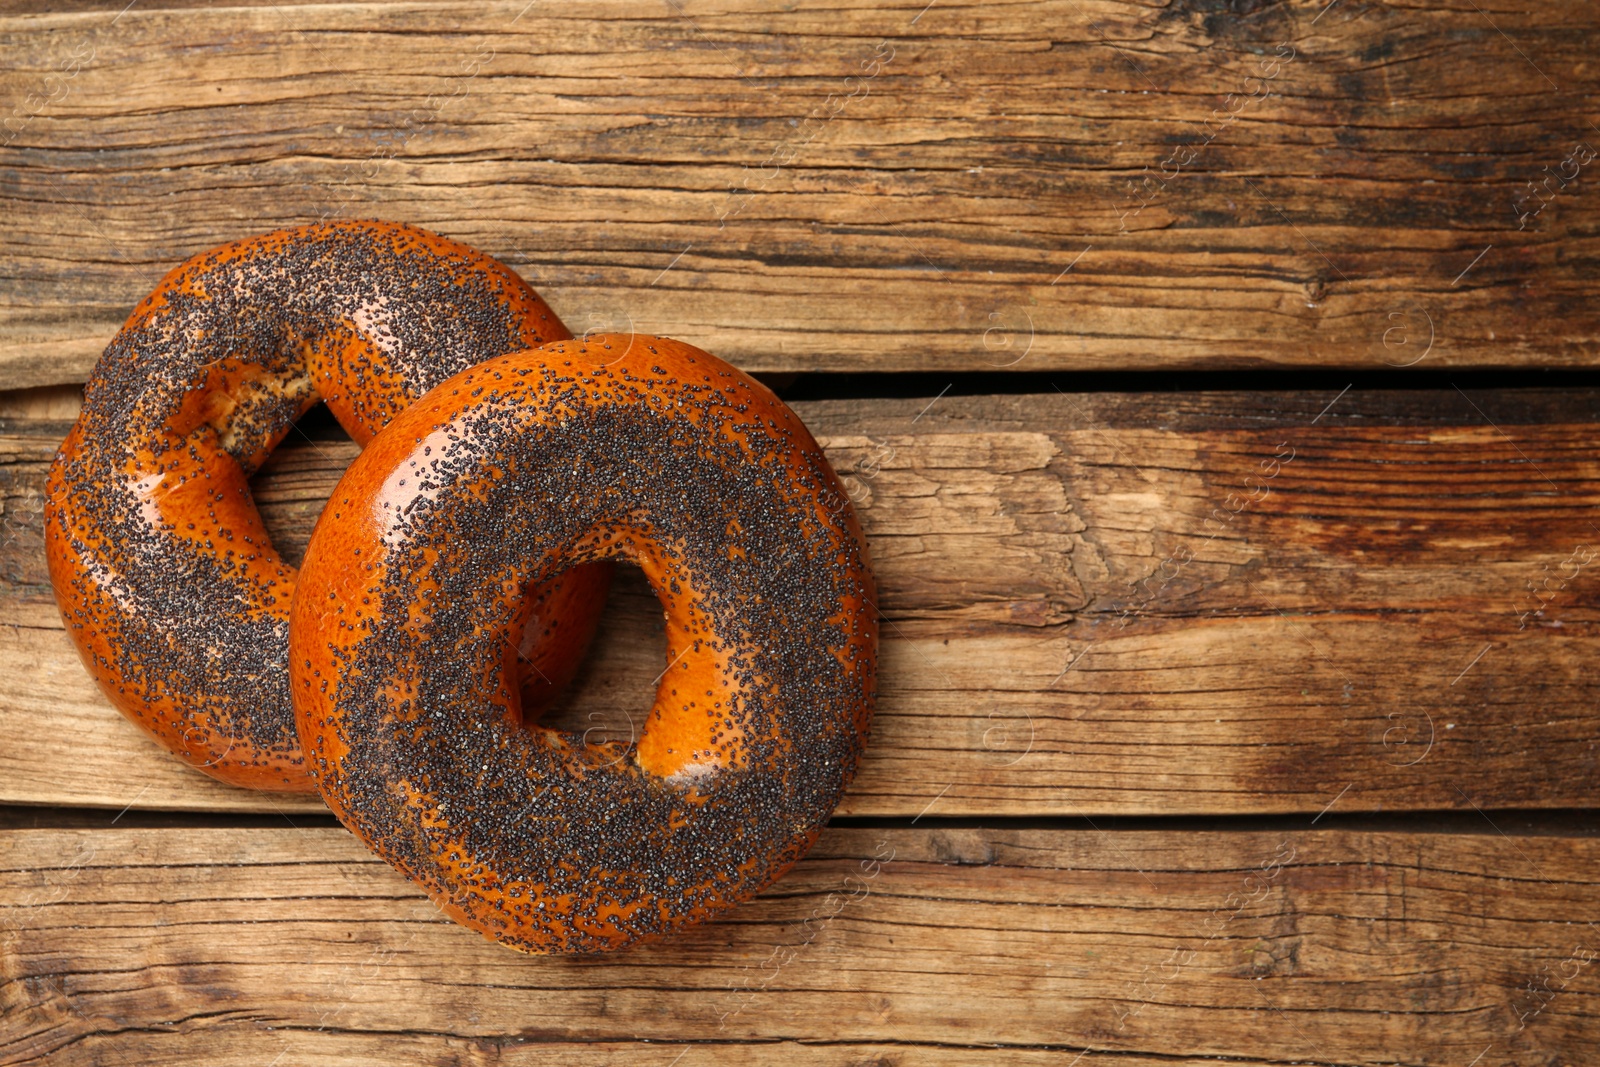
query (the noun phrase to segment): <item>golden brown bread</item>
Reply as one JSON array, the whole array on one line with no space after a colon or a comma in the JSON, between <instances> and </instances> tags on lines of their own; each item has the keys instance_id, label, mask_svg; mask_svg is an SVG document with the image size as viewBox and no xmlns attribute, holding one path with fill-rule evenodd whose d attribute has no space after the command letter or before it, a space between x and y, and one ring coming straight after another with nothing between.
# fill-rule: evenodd
<instances>
[{"instance_id":1,"label":"golden brown bread","mask_svg":"<svg viewBox=\"0 0 1600 1067\"><path fill-rule=\"evenodd\" d=\"M294 597L290 677L302 743L329 808L377 853L422 885L445 913L500 943L531 953L611 950L707 918L768 885L808 849L854 774L869 728L876 673L877 621L865 543L845 493L814 440L794 414L764 386L707 353L673 340L624 335L558 342L491 360L441 383L394 420L345 473L318 522ZM526 722L506 661L529 590L573 563L628 558L642 567L667 612L667 663L636 745L598 744Z\"/></svg>"},{"instance_id":2,"label":"golden brown bread","mask_svg":"<svg viewBox=\"0 0 1600 1067\"><path fill-rule=\"evenodd\" d=\"M45 522L49 568L64 621L92 675L117 708L189 763L233 784L274 790L311 791L294 729L287 677L288 609L296 574L272 546L250 495L248 478L301 414L322 399L362 445L427 388L487 357L571 335L535 292L510 269L469 247L414 227L382 222L340 222L269 233L196 256L172 271L136 309L103 355L87 385L84 409L50 470ZM571 572L558 589L547 590L526 644L529 699L544 700L575 670L603 605L609 573L604 565Z\"/></svg>"}]
</instances>

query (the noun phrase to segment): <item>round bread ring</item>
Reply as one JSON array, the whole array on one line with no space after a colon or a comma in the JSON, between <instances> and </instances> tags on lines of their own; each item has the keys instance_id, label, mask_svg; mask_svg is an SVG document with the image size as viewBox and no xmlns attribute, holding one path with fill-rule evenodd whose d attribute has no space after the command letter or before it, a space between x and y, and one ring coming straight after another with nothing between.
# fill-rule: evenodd
<instances>
[{"instance_id":1,"label":"round bread ring","mask_svg":"<svg viewBox=\"0 0 1600 1067\"><path fill-rule=\"evenodd\" d=\"M711 355L681 342L635 335L601 335L498 357L442 383L400 416L346 471L313 532L291 614L291 676L302 743L327 805L367 845L422 886L446 914L497 942L528 953L604 952L702 920L754 894L805 854L852 779L870 727L878 633L865 541L843 488L804 424L764 386ZM517 691L503 669L522 590L573 563L612 557L637 562L666 608L666 666L636 743L590 744L576 734L515 727Z\"/></svg>"},{"instance_id":2,"label":"round bread ring","mask_svg":"<svg viewBox=\"0 0 1600 1067\"><path fill-rule=\"evenodd\" d=\"M548 307L512 270L467 246L410 226L381 222L337 222L266 234L195 256L169 273L110 343L86 385L84 409L51 466L45 511L48 565L63 619L90 673L117 708L187 762L233 785L283 791L314 792L295 732L287 672L288 612L295 572L271 545L247 481L298 417L321 399L360 445L430 386L490 356L571 335ZM604 566L580 569L531 597L523 644L529 702L545 701L575 672L602 609L610 572Z\"/></svg>"}]
</instances>

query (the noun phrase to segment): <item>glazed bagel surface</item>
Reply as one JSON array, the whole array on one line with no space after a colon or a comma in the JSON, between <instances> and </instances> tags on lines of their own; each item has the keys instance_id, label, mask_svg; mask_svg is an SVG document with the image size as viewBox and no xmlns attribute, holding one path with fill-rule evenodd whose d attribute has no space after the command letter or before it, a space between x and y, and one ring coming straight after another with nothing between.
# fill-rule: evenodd
<instances>
[{"instance_id":1,"label":"glazed bagel surface","mask_svg":"<svg viewBox=\"0 0 1600 1067\"><path fill-rule=\"evenodd\" d=\"M83 412L54 460L47 489L45 528L49 569L63 619L92 676L116 707L185 761L231 784L274 790L312 791L295 732L288 680L288 613L295 572L274 549L250 493L248 479L304 412L321 400L361 445L428 388L483 359L571 335L539 296L510 269L469 247L414 227L384 222L338 222L270 233L195 256L169 273L112 340L87 382ZM551 693L576 666L602 606L608 574L599 567L571 575L563 588L543 591L529 617L525 667L532 695Z\"/></svg>"},{"instance_id":2,"label":"glazed bagel surface","mask_svg":"<svg viewBox=\"0 0 1600 1067\"><path fill-rule=\"evenodd\" d=\"M291 671L301 741L328 806L371 848L424 887L445 913L492 939L529 953L611 950L710 917L768 885L808 849L853 776L868 732L876 674L877 623L865 543L843 488L803 423L764 386L699 348L657 337L607 336L555 343L492 360L442 383L400 416L344 474L314 532L293 604ZM506 662L527 591L573 565L616 557L637 562L664 605L667 648L652 707L636 719L634 741L600 744L525 721Z\"/></svg>"}]
</instances>

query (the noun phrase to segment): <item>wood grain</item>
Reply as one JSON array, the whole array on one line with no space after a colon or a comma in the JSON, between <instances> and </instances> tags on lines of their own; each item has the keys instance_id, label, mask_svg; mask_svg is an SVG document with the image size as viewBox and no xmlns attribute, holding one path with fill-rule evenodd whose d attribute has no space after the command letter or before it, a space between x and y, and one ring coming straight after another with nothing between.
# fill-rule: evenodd
<instances>
[{"instance_id":1,"label":"wood grain","mask_svg":"<svg viewBox=\"0 0 1600 1067\"><path fill-rule=\"evenodd\" d=\"M1285 395L1066 394L797 403L857 497L874 555L884 616L881 696L872 747L841 814L885 816L1235 813L1588 807L1600 783L1599 728L1587 667L1600 657L1595 601L1600 464L1592 449L1596 392L1365 392ZM59 625L43 564L37 514L44 471L65 424L12 419L0 434L0 501L11 542L0 549L0 646L10 681L0 702L0 802L299 812L319 805L228 790L176 765L109 709L88 681ZM664 660L658 607L640 580L621 582L596 651L554 724L628 730ZM294 557L354 446L333 440L282 448L255 484L268 523Z\"/></svg>"},{"instance_id":2,"label":"wood grain","mask_svg":"<svg viewBox=\"0 0 1600 1067\"><path fill-rule=\"evenodd\" d=\"M1489 1048L1496 1067L1579 1062L1600 1040L1600 933L1589 920L1600 903L1600 839L1482 833L1416 835L1297 829L1267 833L831 829L812 856L750 904L670 942L588 959L521 957L443 919L412 886L340 829L0 831L1 1063L14 1064L147 1063L244 1065L343 1062L377 1054L381 1062L526 1063L539 1057L648 1064L746 1063L793 1051L802 1063L968 1063L995 1050L1001 1063L1094 1062L1198 1064L1206 1056L1253 1064L1466 1064Z\"/></svg>"},{"instance_id":3,"label":"wood grain","mask_svg":"<svg viewBox=\"0 0 1600 1067\"><path fill-rule=\"evenodd\" d=\"M688 339L752 370L1146 368L1593 365L1600 326L1591 296L1600 202L1586 186L1597 135L1582 106L1600 86L1587 44L1600 29L1593 5L1552 0L1490 11L1477 4L1057 0L964 6L932 3L770 5L753 0L613 4L439 3L236 4L214 9L168 0L67 11L33 0L0 11L0 207L7 221L7 254L0 262L0 363L7 388L81 379L134 303L182 258L229 240L326 216L381 216L422 224L484 248L522 270L576 329L629 327Z\"/></svg>"}]
</instances>

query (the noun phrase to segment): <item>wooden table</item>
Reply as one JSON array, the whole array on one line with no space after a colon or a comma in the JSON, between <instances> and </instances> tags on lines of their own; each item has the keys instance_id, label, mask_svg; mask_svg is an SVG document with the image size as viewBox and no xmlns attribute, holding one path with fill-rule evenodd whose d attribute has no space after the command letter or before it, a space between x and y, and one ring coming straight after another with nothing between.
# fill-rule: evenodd
<instances>
[{"instance_id":1,"label":"wooden table","mask_svg":"<svg viewBox=\"0 0 1600 1067\"><path fill-rule=\"evenodd\" d=\"M0 1064L699 1064L1540 1065L1593 1063L1600 1040L1600 725L1590 681L1600 650L1600 385L1595 365L1597 11L1578 3L1404 5L1349 0L878 4L640 3L93 3L72 12L11 0L0 9L0 788ZM670 942L600 958L521 958L453 925L334 822L320 803L233 791L180 766L109 709L60 628L41 553L42 478L100 348L163 272L196 250L286 224L355 215L405 219L477 245L521 270L575 329L626 328L683 337L782 387L859 496L883 591L882 689L872 749L836 820L810 858L747 907ZM637 576L624 575L591 659L556 722L626 724L662 660L658 608ZM295 557L354 446L316 419L255 481L277 540Z\"/></svg>"}]
</instances>

